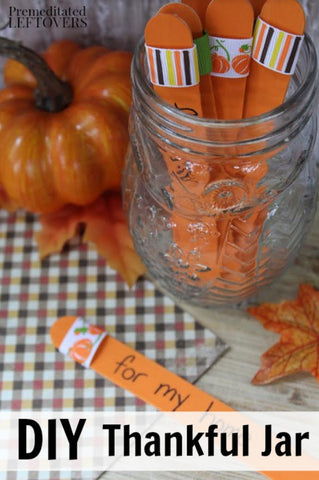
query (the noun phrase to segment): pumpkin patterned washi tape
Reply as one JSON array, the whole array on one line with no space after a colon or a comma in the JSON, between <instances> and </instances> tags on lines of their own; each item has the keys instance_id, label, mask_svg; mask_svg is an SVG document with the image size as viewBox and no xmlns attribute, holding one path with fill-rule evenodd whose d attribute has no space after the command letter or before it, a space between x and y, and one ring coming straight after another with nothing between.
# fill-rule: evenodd
<instances>
[{"instance_id":1,"label":"pumpkin patterned washi tape","mask_svg":"<svg viewBox=\"0 0 319 480\"><path fill-rule=\"evenodd\" d=\"M211 75L214 76L226 78L240 78L247 77L249 74L251 55L252 45L253 38L241 39L226 38L213 36L209 36L210 44L210 48L212 59L212 70Z\"/></svg>"},{"instance_id":2,"label":"pumpkin patterned washi tape","mask_svg":"<svg viewBox=\"0 0 319 480\"><path fill-rule=\"evenodd\" d=\"M292 75L295 69L304 36L302 35L295 35L276 28L268 24L259 17L257 20L254 33L254 40L252 58L257 62L270 69L286 75Z\"/></svg>"},{"instance_id":3,"label":"pumpkin patterned washi tape","mask_svg":"<svg viewBox=\"0 0 319 480\"><path fill-rule=\"evenodd\" d=\"M172 87L190 87L199 84L199 70L198 57L196 45L189 49L167 49L157 48L145 45L150 76L151 81L153 85Z\"/></svg>"},{"instance_id":4,"label":"pumpkin patterned washi tape","mask_svg":"<svg viewBox=\"0 0 319 480\"><path fill-rule=\"evenodd\" d=\"M60 352L71 357L72 358L83 366L89 368L93 358L98 348L103 340L107 335L107 332L94 325L90 325L83 319L79 316L75 321L65 336L59 348Z\"/></svg>"}]
</instances>

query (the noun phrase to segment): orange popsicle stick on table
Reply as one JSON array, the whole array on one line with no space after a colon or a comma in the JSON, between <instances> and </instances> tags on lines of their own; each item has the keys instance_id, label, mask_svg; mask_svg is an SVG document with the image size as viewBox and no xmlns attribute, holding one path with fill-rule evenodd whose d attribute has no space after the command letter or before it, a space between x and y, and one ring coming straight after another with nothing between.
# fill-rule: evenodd
<instances>
[{"instance_id":1,"label":"orange popsicle stick on table","mask_svg":"<svg viewBox=\"0 0 319 480\"><path fill-rule=\"evenodd\" d=\"M77 325L81 326L80 330L91 331L94 337L102 337L94 341L96 345L96 350L85 365L107 379L129 391L161 411L170 412L174 411L183 412L206 412L213 411L230 412L234 411L231 407L160 365L132 348L109 335L104 336L101 328L86 324L82 319L71 316L65 316L56 320L50 331L52 341L55 347L73 358L79 363L84 364L83 358L73 354L72 344L85 340L86 334L75 334ZM318 472L289 472L289 480L317 480ZM288 472L265 472L265 476L273 480L286 480ZM174 385L174 390L178 393L172 402L172 395L158 394L160 387ZM93 341L91 336L87 343L92 345ZM70 333L69 340L65 341ZM201 421L205 422L203 417Z\"/></svg>"},{"instance_id":2,"label":"orange popsicle stick on table","mask_svg":"<svg viewBox=\"0 0 319 480\"><path fill-rule=\"evenodd\" d=\"M234 411L231 407L215 398L162 366L158 363L146 357L124 343L107 334L100 344L90 363L90 368L99 374L125 389L130 391L139 398L163 411L208 411L213 404L213 410L228 411ZM77 318L72 316L60 317L52 326L50 332L52 341L56 348L59 348ZM161 383L174 385L175 390L181 393L181 401L172 403L170 395L158 395L156 390ZM135 371L137 375L122 375L125 368L131 372Z\"/></svg>"}]
</instances>

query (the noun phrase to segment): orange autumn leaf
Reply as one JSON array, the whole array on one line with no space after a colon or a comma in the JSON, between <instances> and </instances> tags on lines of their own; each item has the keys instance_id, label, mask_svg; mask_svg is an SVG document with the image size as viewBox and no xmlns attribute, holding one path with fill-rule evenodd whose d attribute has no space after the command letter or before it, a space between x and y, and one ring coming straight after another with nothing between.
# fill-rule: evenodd
<instances>
[{"instance_id":1,"label":"orange autumn leaf","mask_svg":"<svg viewBox=\"0 0 319 480\"><path fill-rule=\"evenodd\" d=\"M41 215L39 219L42 229L36 233L36 241L37 241L40 258L42 259L51 254L61 252L66 243L72 239L79 231L82 222L84 211L84 207L66 206L53 213Z\"/></svg>"},{"instance_id":2,"label":"orange autumn leaf","mask_svg":"<svg viewBox=\"0 0 319 480\"><path fill-rule=\"evenodd\" d=\"M252 381L255 384L266 384L285 376L302 371L311 373L319 382L319 292L309 285L300 285L297 299L290 301L285 301L278 304L265 303L257 307L248 308L248 312L257 318L263 325L265 329L282 334L279 342L264 353L261 358L261 368L256 374Z\"/></svg>"},{"instance_id":3,"label":"orange autumn leaf","mask_svg":"<svg viewBox=\"0 0 319 480\"><path fill-rule=\"evenodd\" d=\"M63 248L80 230L84 230L83 241L95 244L98 251L107 261L110 267L117 270L130 287L135 283L138 277L145 273L145 269L134 248L133 243L122 208L121 196L119 192L111 192L103 195L89 205L81 207L67 206L52 214L41 215L40 220L42 230L36 234L36 238L41 259L53 253L59 253Z\"/></svg>"},{"instance_id":4,"label":"orange autumn leaf","mask_svg":"<svg viewBox=\"0 0 319 480\"><path fill-rule=\"evenodd\" d=\"M134 248L133 243L123 211L122 207L121 196L119 193L109 193L94 202L94 208L86 207L86 215L83 220L86 225L83 239L87 242L95 244L100 255L107 259L109 266L119 272L130 287L135 283L138 277L145 273L145 268L137 254Z\"/></svg>"}]
</instances>

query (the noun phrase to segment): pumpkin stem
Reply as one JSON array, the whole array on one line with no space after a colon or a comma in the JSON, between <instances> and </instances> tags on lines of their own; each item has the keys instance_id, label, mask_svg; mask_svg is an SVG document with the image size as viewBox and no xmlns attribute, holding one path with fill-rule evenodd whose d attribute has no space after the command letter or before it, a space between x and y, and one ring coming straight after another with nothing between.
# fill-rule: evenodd
<instances>
[{"instance_id":1,"label":"pumpkin stem","mask_svg":"<svg viewBox=\"0 0 319 480\"><path fill-rule=\"evenodd\" d=\"M72 101L73 95L71 86L67 82L61 81L48 66L43 58L30 49L24 46L20 43L0 36L0 54L18 61L28 68L34 76L37 82L37 86L34 92L35 104L37 108L50 112L55 112L63 110Z\"/></svg>"}]
</instances>

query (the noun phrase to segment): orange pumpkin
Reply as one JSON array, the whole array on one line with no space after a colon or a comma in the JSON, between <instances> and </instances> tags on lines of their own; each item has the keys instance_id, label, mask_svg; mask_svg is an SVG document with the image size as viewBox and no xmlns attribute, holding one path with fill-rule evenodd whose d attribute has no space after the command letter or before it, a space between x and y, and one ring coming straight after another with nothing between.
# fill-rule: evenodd
<instances>
[{"instance_id":1,"label":"orange pumpkin","mask_svg":"<svg viewBox=\"0 0 319 480\"><path fill-rule=\"evenodd\" d=\"M232 66L235 71L240 75L246 75L249 73L250 59L250 55L246 54L241 54L233 58L232 62Z\"/></svg>"},{"instance_id":2,"label":"orange pumpkin","mask_svg":"<svg viewBox=\"0 0 319 480\"><path fill-rule=\"evenodd\" d=\"M104 191L120 187L123 164L128 141L128 116L131 100L130 63L131 53L111 51L103 46L81 48L73 42L66 40L54 42L41 58L28 49L4 38L0 38L0 53L20 61L9 59L4 68L4 80L7 86L0 93L0 183L10 198L29 211L45 213L54 211L66 204L85 205L93 201Z\"/></svg>"},{"instance_id":3,"label":"orange pumpkin","mask_svg":"<svg viewBox=\"0 0 319 480\"><path fill-rule=\"evenodd\" d=\"M213 53L212 58L212 71L215 73L224 73L229 71L230 67L230 65L226 57L223 56L216 53Z\"/></svg>"}]
</instances>

